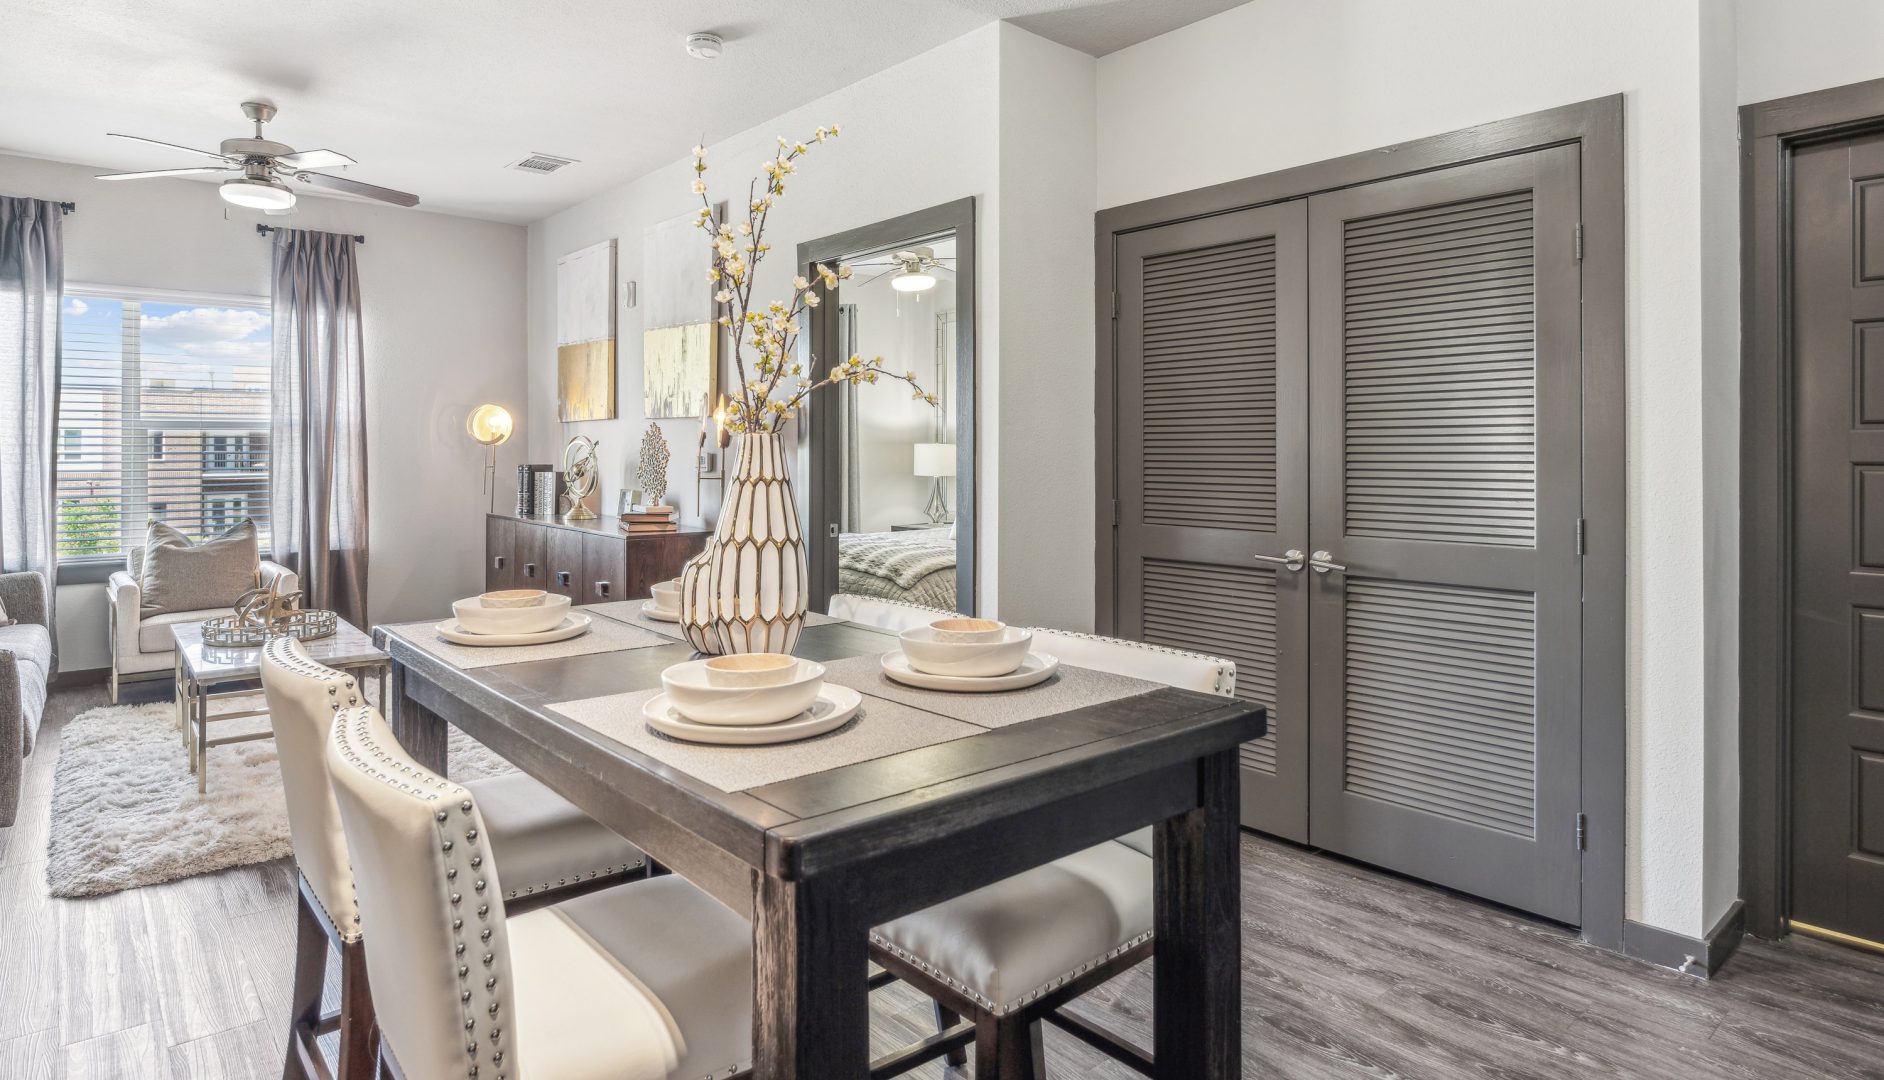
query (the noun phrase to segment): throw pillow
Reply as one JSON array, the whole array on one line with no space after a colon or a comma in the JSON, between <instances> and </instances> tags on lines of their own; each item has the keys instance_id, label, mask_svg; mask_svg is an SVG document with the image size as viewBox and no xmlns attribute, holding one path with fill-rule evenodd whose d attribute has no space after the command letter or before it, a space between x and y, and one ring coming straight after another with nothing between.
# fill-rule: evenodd
<instances>
[{"instance_id":1,"label":"throw pillow","mask_svg":"<svg viewBox=\"0 0 1884 1080\"><path fill-rule=\"evenodd\" d=\"M140 612L143 618L166 613L232 606L244 591L257 585L259 578L259 554L257 532L252 521L245 518L219 535L199 543L173 527L155 520L149 523L142 562Z\"/></svg>"}]
</instances>

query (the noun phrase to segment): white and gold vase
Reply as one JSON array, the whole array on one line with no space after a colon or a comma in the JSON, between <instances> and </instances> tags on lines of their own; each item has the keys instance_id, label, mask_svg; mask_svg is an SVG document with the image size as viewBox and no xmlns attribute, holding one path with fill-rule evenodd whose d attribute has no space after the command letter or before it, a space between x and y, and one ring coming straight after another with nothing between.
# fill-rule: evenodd
<instances>
[{"instance_id":1,"label":"white and gold vase","mask_svg":"<svg viewBox=\"0 0 1884 1080\"><path fill-rule=\"evenodd\" d=\"M742 435L738 460L715 535L700 554L688 562L682 573L681 623L690 644L705 654L791 652L803 627L806 608L807 556L788 471L785 444L778 434Z\"/></svg>"}]
</instances>

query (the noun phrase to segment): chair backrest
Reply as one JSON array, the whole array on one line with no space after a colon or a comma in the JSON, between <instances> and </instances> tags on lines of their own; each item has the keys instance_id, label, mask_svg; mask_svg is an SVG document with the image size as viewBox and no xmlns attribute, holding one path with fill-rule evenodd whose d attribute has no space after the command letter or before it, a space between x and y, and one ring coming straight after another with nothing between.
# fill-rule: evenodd
<instances>
[{"instance_id":1,"label":"chair backrest","mask_svg":"<svg viewBox=\"0 0 1884 1080\"><path fill-rule=\"evenodd\" d=\"M326 756L351 856L361 917L370 941L366 960L379 1025L406 1077L515 1076L517 1054L509 940L501 886L479 809L466 789L430 772L407 756L376 709L364 706L339 710Z\"/></svg>"},{"instance_id":2,"label":"chair backrest","mask_svg":"<svg viewBox=\"0 0 1884 1080\"><path fill-rule=\"evenodd\" d=\"M893 600L837 592L831 598L827 611L832 617L863 624L898 633L904 630L927 625L935 620L955 616L959 613Z\"/></svg>"},{"instance_id":3,"label":"chair backrest","mask_svg":"<svg viewBox=\"0 0 1884 1080\"><path fill-rule=\"evenodd\" d=\"M286 636L273 638L262 647L261 679L275 737L295 859L328 917L344 940L357 940L361 934L346 841L329 778L326 751L334 718L339 709L366 704L355 677L310 660L300 642Z\"/></svg>"},{"instance_id":4,"label":"chair backrest","mask_svg":"<svg viewBox=\"0 0 1884 1080\"><path fill-rule=\"evenodd\" d=\"M1104 670L1173 686L1232 697L1235 687L1235 666L1232 661L1204 654L1141 642L1052 629L1034 628L1034 651L1051 654L1063 662L1077 666Z\"/></svg>"}]
</instances>

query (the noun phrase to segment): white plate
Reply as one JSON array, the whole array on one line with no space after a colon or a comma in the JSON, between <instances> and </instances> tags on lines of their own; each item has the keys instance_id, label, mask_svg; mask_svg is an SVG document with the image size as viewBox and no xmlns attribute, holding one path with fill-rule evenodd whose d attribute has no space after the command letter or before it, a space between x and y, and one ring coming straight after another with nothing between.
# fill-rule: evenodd
<instances>
[{"instance_id":1,"label":"white plate","mask_svg":"<svg viewBox=\"0 0 1884 1080\"><path fill-rule=\"evenodd\" d=\"M500 635L467 633L454 619L437 624L436 632L447 641L466 646L517 646L550 643L565 640L587 632L593 617L584 612L572 612L558 626L546 631L530 634Z\"/></svg>"},{"instance_id":2,"label":"white plate","mask_svg":"<svg viewBox=\"0 0 1884 1080\"><path fill-rule=\"evenodd\" d=\"M857 690L835 684L825 684L811 708L797 717L783 722L764 725L740 726L697 724L682 717L673 708L665 693L657 694L644 705L643 714L650 727L659 732L684 741L728 745L764 745L801 740L835 730L850 720L860 707L862 696Z\"/></svg>"},{"instance_id":3,"label":"white plate","mask_svg":"<svg viewBox=\"0 0 1884 1080\"><path fill-rule=\"evenodd\" d=\"M900 650L884 653L881 658L881 667L885 675L897 682L924 689L967 692L999 692L1029 687L1050 678L1060 662L1053 655L1029 653L1019 668L1008 674L989 677L975 677L932 674L918 671L911 667L906 656Z\"/></svg>"},{"instance_id":4,"label":"white plate","mask_svg":"<svg viewBox=\"0 0 1884 1080\"><path fill-rule=\"evenodd\" d=\"M680 617L678 612L659 608L653 599L643 601L641 610L643 615L652 620L677 623Z\"/></svg>"}]
</instances>

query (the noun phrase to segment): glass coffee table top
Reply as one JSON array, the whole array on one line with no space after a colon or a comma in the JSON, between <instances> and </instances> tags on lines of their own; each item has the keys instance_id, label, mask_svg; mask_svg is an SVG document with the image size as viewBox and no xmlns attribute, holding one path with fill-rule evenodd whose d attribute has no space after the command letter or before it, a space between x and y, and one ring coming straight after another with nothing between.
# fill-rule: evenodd
<instances>
[{"instance_id":1,"label":"glass coffee table top","mask_svg":"<svg viewBox=\"0 0 1884 1080\"><path fill-rule=\"evenodd\" d=\"M232 648L205 645L202 638L202 622L176 624L173 628L177 652L188 676L199 684L259 677L260 646ZM387 661L386 654L374 646L369 635L344 620L339 619L336 634L301 642L310 660L335 668Z\"/></svg>"}]
</instances>

